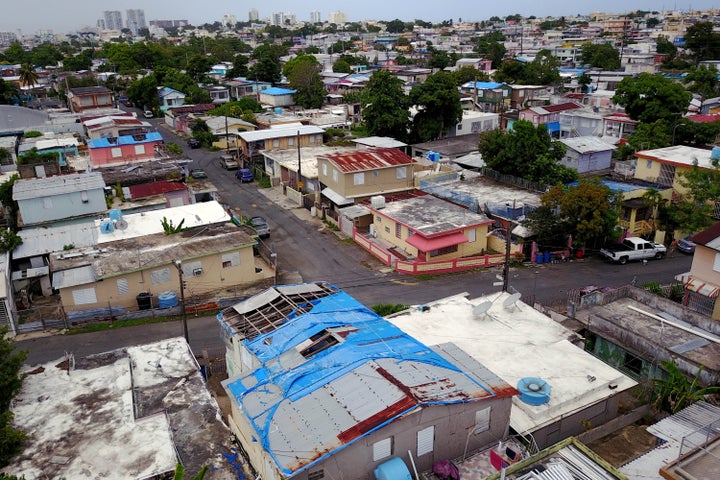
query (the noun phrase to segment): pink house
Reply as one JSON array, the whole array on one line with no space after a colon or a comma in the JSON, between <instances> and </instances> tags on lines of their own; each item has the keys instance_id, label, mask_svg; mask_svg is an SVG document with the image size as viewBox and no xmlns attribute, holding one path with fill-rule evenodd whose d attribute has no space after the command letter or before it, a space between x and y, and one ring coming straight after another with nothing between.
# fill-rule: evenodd
<instances>
[{"instance_id":1,"label":"pink house","mask_svg":"<svg viewBox=\"0 0 720 480\"><path fill-rule=\"evenodd\" d=\"M88 146L91 163L96 167L115 164L119 164L150 160L155 158L156 147L164 143L161 135L157 132L150 132L141 134L92 139L88 141Z\"/></svg>"}]
</instances>

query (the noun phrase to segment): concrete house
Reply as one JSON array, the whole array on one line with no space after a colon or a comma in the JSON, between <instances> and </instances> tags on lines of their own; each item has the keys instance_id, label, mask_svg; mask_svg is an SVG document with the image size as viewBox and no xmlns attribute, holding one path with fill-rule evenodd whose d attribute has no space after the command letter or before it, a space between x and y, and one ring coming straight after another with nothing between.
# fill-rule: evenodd
<instances>
[{"instance_id":1,"label":"concrete house","mask_svg":"<svg viewBox=\"0 0 720 480\"><path fill-rule=\"evenodd\" d=\"M238 99L244 97L258 98L259 91L272 87L272 83L242 79L237 79L235 80L226 81L221 83L229 88L231 97L234 99Z\"/></svg>"},{"instance_id":2,"label":"concrete house","mask_svg":"<svg viewBox=\"0 0 720 480\"><path fill-rule=\"evenodd\" d=\"M371 235L385 242L404 256L419 262L426 262L482 255L488 247L488 232L493 221L484 214L475 213L464 208L430 195L423 195L416 197L367 207L374 215L373 223L370 228Z\"/></svg>"},{"instance_id":3,"label":"concrete house","mask_svg":"<svg viewBox=\"0 0 720 480\"><path fill-rule=\"evenodd\" d=\"M518 391L448 342L429 349L333 285L318 282L274 287L221 311L218 318L227 349L226 358L229 378L222 383L231 400L232 412L228 420L255 470L266 480L290 478L304 480L325 478L368 479L376 467L388 461L394 461L410 471L409 450L419 471L428 470L436 460L455 457L505 438L511 399Z\"/></svg>"},{"instance_id":4,"label":"concrete house","mask_svg":"<svg viewBox=\"0 0 720 480\"><path fill-rule=\"evenodd\" d=\"M323 129L316 126L297 124L286 124L271 128L253 131L238 132L237 134L242 154L247 158L251 158L259 155L262 150L273 150L296 149L299 143L300 147L311 146L319 146L323 144Z\"/></svg>"},{"instance_id":5,"label":"concrete house","mask_svg":"<svg viewBox=\"0 0 720 480\"><path fill-rule=\"evenodd\" d=\"M505 111L510 105L511 92L512 90L510 86L504 83L490 82L469 82L461 86L461 94L472 97L477 105L485 112L498 113Z\"/></svg>"},{"instance_id":6,"label":"concrete house","mask_svg":"<svg viewBox=\"0 0 720 480\"><path fill-rule=\"evenodd\" d=\"M256 240L230 222L230 217L218 202L201 203L108 218L97 221L95 226L99 232L96 245L90 248L81 248L58 252L50 255L53 288L59 290L63 305L69 319L73 320L101 315L111 315L151 307L139 301L138 297L153 298L166 291L179 296L179 271L182 270L186 290L194 295L202 295L222 287L253 283L264 276L256 272L253 251ZM177 227L182 221L187 231L169 235L163 234L163 218ZM143 248L153 244L153 249Z\"/></svg>"},{"instance_id":7,"label":"concrete house","mask_svg":"<svg viewBox=\"0 0 720 480\"><path fill-rule=\"evenodd\" d=\"M370 148L359 150L322 155L318 156L318 178L324 187L322 192L325 197L337 205L352 203L354 200L379 195L408 191L413 189L413 173L417 162L399 149L391 148Z\"/></svg>"},{"instance_id":8,"label":"concrete house","mask_svg":"<svg viewBox=\"0 0 720 480\"><path fill-rule=\"evenodd\" d=\"M84 173L63 175L41 178L21 179L16 181L13 187L13 200L18 201L19 217L19 223L24 226L50 223L61 220L99 214L107 210L104 191L105 183L100 173Z\"/></svg>"},{"instance_id":9,"label":"concrete house","mask_svg":"<svg viewBox=\"0 0 720 480\"><path fill-rule=\"evenodd\" d=\"M478 58L461 58L456 61L455 67L458 69L468 66L484 72L489 72L492 67L492 61L488 59Z\"/></svg>"},{"instance_id":10,"label":"concrete house","mask_svg":"<svg viewBox=\"0 0 720 480\"><path fill-rule=\"evenodd\" d=\"M66 94L70 110L75 113L83 113L89 110L104 109L109 109L114 107L113 91L103 86L93 86L91 87L82 87L70 88Z\"/></svg>"},{"instance_id":11,"label":"concrete house","mask_svg":"<svg viewBox=\"0 0 720 480\"><path fill-rule=\"evenodd\" d=\"M718 300L720 292L720 221L710 227L694 235L691 240L696 244L690 271L676 276L675 278L683 283L685 291L684 305L694 305L693 309L710 316L715 320L720 320L720 304Z\"/></svg>"},{"instance_id":12,"label":"concrete house","mask_svg":"<svg viewBox=\"0 0 720 480\"><path fill-rule=\"evenodd\" d=\"M581 174L609 169L611 165L612 156L612 152L616 147L608 144L596 137L592 136L585 136L560 139L559 141L567 147L565 156L559 162L565 166L574 169Z\"/></svg>"},{"instance_id":13,"label":"concrete house","mask_svg":"<svg viewBox=\"0 0 720 480\"><path fill-rule=\"evenodd\" d=\"M123 116L104 116L86 120L83 123L87 138L92 139L111 137L118 137L122 136L143 134L154 130L152 124L130 115Z\"/></svg>"},{"instance_id":14,"label":"concrete house","mask_svg":"<svg viewBox=\"0 0 720 480\"><path fill-rule=\"evenodd\" d=\"M170 108L183 106L186 96L184 93L169 87L158 87L159 106L160 110L164 112Z\"/></svg>"},{"instance_id":15,"label":"concrete house","mask_svg":"<svg viewBox=\"0 0 720 480\"><path fill-rule=\"evenodd\" d=\"M714 168L712 162L712 152L708 150L685 146L678 145L658 149L636 152L637 162L634 178L657 183L664 186L671 187L677 192L682 193L686 190L681 184L679 172L689 172L697 164L698 168L710 170Z\"/></svg>"},{"instance_id":16,"label":"concrete house","mask_svg":"<svg viewBox=\"0 0 720 480\"><path fill-rule=\"evenodd\" d=\"M559 137L560 127L560 113L581 108L581 105L573 102L570 102L561 104L538 106L519 111L519 120L524 120L529 121L536 127L540 125L545 125L552 137Z\"/></svg>"},{"instance_id":17,"label":"concrete house","mask_svg":"<svg viewBox=\"0 0 720 480\"><path fill-rule=\"evenodd\" d=\"M116 164L151 160L156 157L156 148L164 144L164 140L159 132L150 132L133 135L125 135L117 137L107 137L88 140L88 147L90 160L93 166L98 167Z\"/></svg>"},{"instance_id":18,"label":"concrete house","mask_svg":"<svg viewBox=\"0 0 720 480\"><path fill-rule=\"evenodd\" d=\"M209 86L205 86L204 88L210 96L211 100L214 105L219 105L227 103L231 100L230 95L230 90L228 87L220 85L211 85Z\"/></svg>"},{"instance_id":19,"label":"concrete house","mask_svg":"<svg viewBox=\"0 0 720 480\"><path fill-rule=\"evenodd\" d=\"M259 95L259 102L264 105L268 105L272 107L283 107L290 106L295 104L294 97L296 90L274 87L260 90Z\"/></svg>"}]
</instances>

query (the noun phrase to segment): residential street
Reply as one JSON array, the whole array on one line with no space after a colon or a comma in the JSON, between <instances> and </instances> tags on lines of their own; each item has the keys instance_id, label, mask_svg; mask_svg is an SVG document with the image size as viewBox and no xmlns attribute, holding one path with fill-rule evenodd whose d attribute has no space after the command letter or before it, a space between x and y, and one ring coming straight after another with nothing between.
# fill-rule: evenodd
<instances>
[{"instance_id":1,"label":"residential street","mask_svg":"<svg viewBox=\"0 0 720 480\"><path fill-rule=\"evenodd\" d=\"M267 241L278 251L279 282L327 281L336 285L369 307L381 303L418 305L440 298L465 292L474 297L501 291L496 276L502 273L501 266L486 270L439 276L428 279L396 274L349 240L342 239L306 210L291 204L276 189L271 191L258 189L257 183L242 184L234 176L234 172L222 169L218 162L221 152L210 152L204 149L189 149L185 140L175 135L165 127L158 127L166 141L179 143L193 160L192 168L199 167L205 169L210 179L216 186L223 202L241 216L262 215L268 220L273 233ZM583 260L556 264L544 264L511 268L509 287L521 292L525 301L534 299L541 304L561 307L566 304L567 290L593 285L601 287L650 282L671 283L675 274L689 271L692 256L677 254L671 258L621 265L608 263L593 255ZM60 358L68 351L80 356L183 334L180 322L168 322L94 333L18 339L18 347L29 350L28 363L33 364ZM219 328L214 317L192 317L188 319L190 343L197 354L204 348L222 347Z\"/></svg>"}]
</instances>

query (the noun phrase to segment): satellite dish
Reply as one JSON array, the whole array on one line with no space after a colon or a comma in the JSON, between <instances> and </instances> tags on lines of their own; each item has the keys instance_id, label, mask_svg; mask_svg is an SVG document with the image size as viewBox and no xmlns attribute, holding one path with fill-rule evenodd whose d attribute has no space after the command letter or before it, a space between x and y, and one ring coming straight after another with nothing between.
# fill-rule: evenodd
<instances>
[{"instance_id":1,"label":"satellite dish","mask_svg":"<svg viewBox=\"0 0 720 480\"><path fill-rule=\"evenodd\" d=\"M486 301L477 305L472 308L472 313L474 318L478 318L487 314L493 303L490 301Z\"/></svg>"},{"instance_id":2,"label":"satellite dish","mask_svg":"<svg viewBox=\"0 0 720 480\"><path fill-rule=\"evenodd\" d=\"M115 227L119 230L123 230L127 229L128 225L127 221L126 221L122 219L117 221Z\"/></svg>"},{"instance_id":3,"label":"satellite dish","mask_svg":"<svg viewBox=\"0 0 720 480\"><path fill-rule=\"evenodd\" d=\"M520 300L521 296L521 292L517 292L507 297L503 302L503 307L508 308L512 307L516 307L516 303Z\"/></svg>"}]
</instances>

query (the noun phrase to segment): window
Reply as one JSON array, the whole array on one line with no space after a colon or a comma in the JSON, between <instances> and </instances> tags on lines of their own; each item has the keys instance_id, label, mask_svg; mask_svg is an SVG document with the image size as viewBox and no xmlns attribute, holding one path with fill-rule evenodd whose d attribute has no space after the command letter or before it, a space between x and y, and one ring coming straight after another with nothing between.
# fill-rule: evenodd
<instances>
[{"instance_id":1,"label":"window","mask_svg":"<svg viewBox=\"0 0 720 480\"><path fill-rule=\"evenodd\" d=\"M324 470L317 470L319 471L309 472L308 475L308 480L319 480L324 478Z\"/></svg>"},{"instance_id":2,"label":"window","mask_svg":"<svg viewBox=\"0 0 720 480\"><path fill-rule=\"evenodd\" d=\"M715 256L713 266L713 270L717 272L720 272L720 253L716 253Z\"/></svg>"},{"instance_id":3,"label":"window","mask_svg":"<svg viewBox=\"0 0 720 480\"><path fill-rule=\"evenodd\" d=\"M375 222L377 223L381 223L382 219L382 217L378 215L376 215L375 218Z\"/></svg>"},{"instance_id":4,"label":"window","mask_svg":"<svg viewBox=\"0 0 720 480\"><path fill-rule=\"evenodd\" d=\"M118 294L121 295L127 295L129 292L129 287L128 280L125 278L121 278L117 280L117 286Z\"/></svg>"},{"instance_id":5,"label":"window","mask_svg":"<svg viewBox=\"0 0 720 480\"><path fill-rule=\"evenodd\" d=\"M139 145L135 145L134 150L136 155L144 155L145 153L145 145L143 144Z\"/></svg>"},{"instance_id":6,"label":"window","mask_svg":"<svg viewBox=\"0 0 720 480\"><path fill-rule=\"evenodd\" d=\"M466 232L468 240L468 242L470 242L471 243L476 241L476 231L475 229L471 229Z\"/></svg>"},{"instance_id":7,"label":"window","mask_svg":"<svg viewBox=\"0 0 720 480\"><path fill-rule=\"evenodd\" d=\"M434 448L434 426L431 426L417 432L417 455L418 457L428 453L432 452Z\"/></svg>"},{"instance_id":8,"label":"window","mask_svg":"<svg viewBox=\"0 0 720 480\"><path fill-rule=\"evenodd\" d=\"M384 228L385 232L389 234L390 232L390 228L389 226L385 226Z\"/></svg>"},{"instance_id":9,"label":"window","mask_svg":"<svg viewBox=\"0 0 720 480\"><path fill-rule=\"evenodd\" d=\"M396 179L403 179L407 178L407 167L400 167L396 168Z\"/></svg>"},{"instance_id":10,"label":"window","mask_svg":"<svg viewBox=\"0 0 720 480\"><path fill-rule=\"evenodd\" d=\"M233 252L227 253L222 255L221 259L222 263L222 268L228 268L240 265L240 252Z\"/></svg>"},{"instance_id":11,"label":"window","mask_svg":"<svg viewBox=\"0 0 720 480\"><path fill-rule=\"evenodd\" d=\"M458 245L451 245L453 246L443 247L445 248L430 251L430 256L433 257L439 256L455 252L459 251L458 250Z\"/></svg>"},{"instance_id":12,"label":"window","mask_svg":"<svg viewBox=\"0 0 720 480\"><path fill-rule=\"evenodd\" d=\"M293 146L294 144L294 139L295 141L294 137L289 137L288 140L288 146Z\"/></svg>"},{"instance_id":13,"label":"window","mask_svg":"<svg viewBox=\"0 0 720 480\"><path fill-rule=\"evenodd\" d=\"M311 135L309 137L309 143L314 144L315 142L315 136Z\"/></svg>"},{"instance_id":14,"label":"window","mask_svg":"<svg viewBox=\"0 0 720 480\"><path fill-rule=\"evenodd\" d=\"M353 175L353 179L354 185L362 185L365 183L364 180L364 172L359 172L361 173L356 173Z\"/></svg>"},{"instance_id":15,"label":"window","mask_svg":"<svg viewBox=\"0 0 720 480\"><path fill-rule=\"evenodd\" d=\"M460 131L462 130L462 123L458 123L457 126L457 130Z\"/></svg>"},{"instance_id":16,"label":"window","mask_svg":"<svg viewBox=\"0 0 720 480\"><path fill-rule=\"evenodd\" d=\"M402 238L402 224L398 223L396 223L395 228L395 234L396 238Z\"/></svg>"},{"instance_id":17,"label":"window","mask_svg":"<svg viewBox=\"0 0 720 480\"><path fill-rule=\"evenodd\" d=\"M473 434L477 434L489 430L490 426L490 420L491 406L482 410L476 411L475 420L475 426L473 430Z\"/></svg>"},{"instance_id":18,"label":"window","mask_svg":"<svg viewBox=\"0 0 720 480\"><path fill-rule=\"evenodd\" d=\"M273 147L279 147L279 139L273 139Z\"/></svg>"},{"instance_id":19,"label":"window","mask_svg":"<svg viewBox=\"0 0 720 480\"><path fill-rule=\"evenodd\" d=\"M92 304L97 303L97 298L94 286L93 288L90 288L73 290L72 293L74 305L79 305Z\"/></svg>"},{"instance_id":20,"label":"window","mask_svg":"<svg viewBox=\"0 0 720 480\"><path fill-rule=\"evenodd\" d=\"M150 272L151 280L151 284L161 284L166 283L170 281L170 272L169 268L162 268L164 269L155 270Z\"/></svg>"},{"instance_id":21,"label":"window","mask_svg":"<svg viewBox=\"0 0 720 480\"><path fill-rule=\"evenodd\" d=\"M202 261L194 261L192 262L182 263L182 268L184 276L197 276L202 274Z\"/></svg>"},{"instance_id":22,"label":"window","mask_svg":"<svg viewBox=\"0 0 720 480\"><path fill-rule=\"evenodd\" d=\"M328 165L325 163L323 163L322 166L322 172L323 176L327 176L328 174Z\"/></svg>"},{"instance_id":23,"label":"window","mask_svg":"<svg viewBox=\"0 0 720 480\"><path fill-rule=\"evenodd\" d=\"M339 180L339 173L337 169L333 168L333 180L336 184Z\"/></svg>"},{"instance_id":24,"label":"window","mask_svg":"<svg viewBox=\"0 0 720 480\"><path fill-rule=\"evenodd\" d=\"M377 178L378 176L379 178L379 171L375 170L372 172L372 176Z\"/></svg>"},{"instance_id":25,"label":"window","mask_svg":"<svg viewBox=\"0 0 720 480\"><path fill-rule=\"evenodd\" d=\"M624 357L623 366L626 370L639 376L642 370L643 363L642 359L632 354L633 353L626 352Z\"/></svg>"},{"instance_id":26,"label":"window","mask_svg":"<svg viewBox=\"0 0 720 480\"><path fill-rule=\"evenodd\" d=\"M647 160L646 164L646 168L648 169L652 168L653 161L651 160Z\"/></svg>"},{"instance_id":27,"label":"window","mask_svg":"<svg viewBox=\"0 0 720 480\"><path fill-rule=\"evenodd\" d=\"M392 455L392 448L393 446L392 437L385 439L380 441L373 444L373 461L378 461L384 458L388 457Z\"/></svg>"},{"instance_id":28,"label":"window","mask_svg":"<svg viewBox=\"0 0 720 480\"><path fill-rule=\"evenodd\" d=\"M122 152L121 148L112 148L111 151L111 156L114 158L118 158L122 156Z\"/></svg>"}]
</instances>

